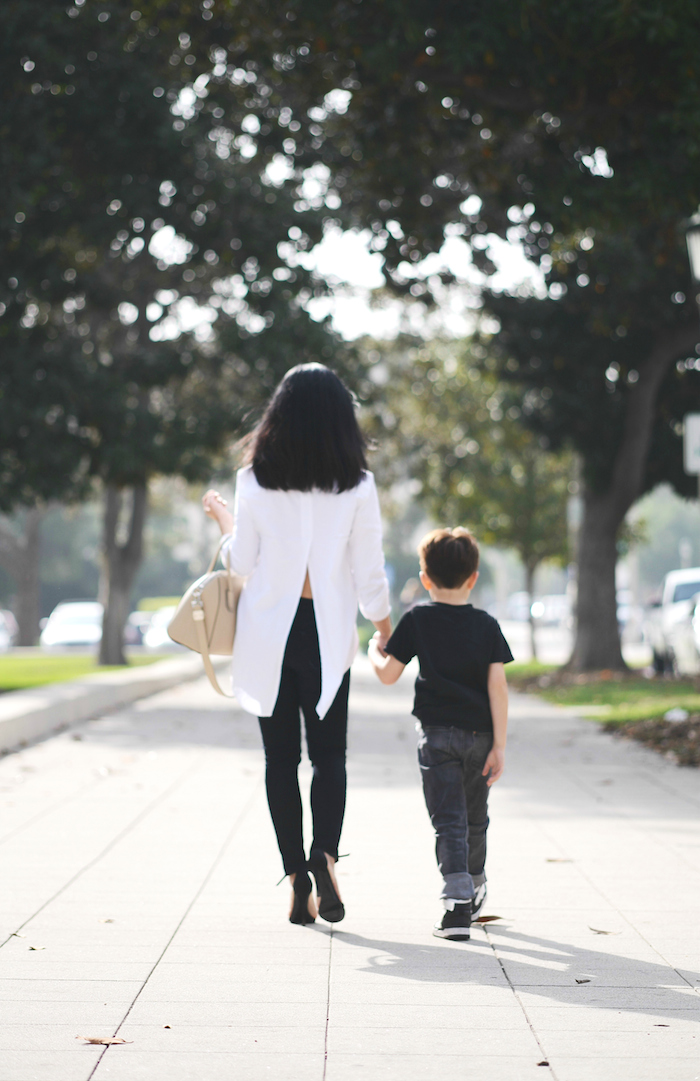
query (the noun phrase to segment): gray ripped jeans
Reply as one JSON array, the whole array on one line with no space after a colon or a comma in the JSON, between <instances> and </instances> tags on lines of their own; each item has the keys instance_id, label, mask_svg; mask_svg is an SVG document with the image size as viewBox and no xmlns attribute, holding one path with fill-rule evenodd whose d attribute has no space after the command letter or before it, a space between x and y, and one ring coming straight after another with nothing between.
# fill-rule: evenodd
<instances>
[{"instance_id":1,"label":"gray ripped jeans","mask_svg":"<svg viewBox=\"0 0 700 1081\"><path fill-rule=\"evenodd\" d=\"M488 787L482 770L492 745L492 734L468 731L454 727L422 726L417 724L419 735L418 756L426 804L436 836L436 856L443 883L442 897L462 901L470 900L479 886L485 882L486 834L489 821L487 813Z\"/></svg>"}]
</instances>

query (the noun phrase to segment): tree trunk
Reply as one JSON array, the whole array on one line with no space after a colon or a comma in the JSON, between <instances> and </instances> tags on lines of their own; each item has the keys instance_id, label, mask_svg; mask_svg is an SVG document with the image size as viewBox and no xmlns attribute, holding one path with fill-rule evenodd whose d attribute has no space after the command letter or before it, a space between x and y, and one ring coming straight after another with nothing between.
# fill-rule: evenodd
<instances>
[{"instance_id":1,"label":"tree trunk","mask_svg":"<svg viewBox=\"0 0 700 1081\"><path fill-rule=\"evenodd\" d=\"M143 535L147 509L147 486L143 483L134 486L131 490L131 507L125 506L124 489L111 484L106 485L105 492L103 531L102 574L100 586L100 598L104 606L103 631L99 654L99 663L113 665L126 664L123 639L125 626L129 613L130 596L135 576L143 557Z\"/></svg>"},{"instance_id":2,"label":"tree trunk","mask_svg":"<svg viewBox=\"0 0 700 1081\"><path fill-rule=\"evenodd\" d=\"M40 578L39 568L41 523L47 512L42 508L33 508L23 513L22 532L17 532L4 522L0 524L0 562L14 580L16 589L14 611L19 628L17 646L35 646L39 636L39 600Z\"/></svg>"},{"instance_id":3,"label":"tree trunk","mask_svg":"<svg viewBox=\"0 0 700 1081\"><path fill-rule=\"evenodd\" d=\"M578 582L576 636L573 653L567 667L579 671L590 671L602 669L620 670L627 668L622 656L617 615L615 572L617 557L617 536L628 510L643 492L648 453L654 424L656 402L661 383L670 365L685 351L692 349L697 338L697 329L694 324L679 329L656 343L644 364L640 366L638 381L628 389L623 434L612 468L610 484L604 493L584 489L584 510L578 545Z\"/></svg>"},{"instance_id":4,"label":"tree trunk","mask_svg":"<svg viewBox=\"0 0 700 1081\"><path fill-rule=\"evenodd\" d=\"M577 635L569 667L579 671L606 669L619 670L627 668L622 656L618 626L615 577L617 557L617 532L620 522L611 521L607 501L587 492L584 497L584 513L578 546Z\"/></svg>"},{"instance_id":5,"label":"tree trunk","mask_svg":"<svg viewBox=\"0 0 700 1081\"><path fill-rule=\"evenodd\" d=\"M536 566L526 565L526 591L528 595L529 606L528 611L528 618L530 634L531 657L532 661L537 661L536 627L535 620L532 611L532 607L534 599L534 581Z\"/></svg>"}]
</instances>

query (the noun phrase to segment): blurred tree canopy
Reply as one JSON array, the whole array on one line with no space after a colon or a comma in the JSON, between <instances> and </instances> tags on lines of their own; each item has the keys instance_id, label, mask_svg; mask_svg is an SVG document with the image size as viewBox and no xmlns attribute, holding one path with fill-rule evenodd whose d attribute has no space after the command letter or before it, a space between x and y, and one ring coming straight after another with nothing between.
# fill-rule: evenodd
<instances>
[{"instance_id":1,"label":"blurred tree canopy","mask_svg":"<svg viewBox=\"0 0 700 1081\"><path fill-rule=\"evenodd\" d=\"M651 484L666 477L682 487L678 413L697 402L697 321L683 245L682 219L695 209L700 191L700 10L688 0L634 7L614 0L459 3L449 0L323 0L181 0L143 0L138 9L113 2L60 4L7 0L0 13L2 168L9 196L0 215L2 346L6 362L0 400L0 480L6 503L79 485L92 474L111 476L97 424L83 420L73 396L88 362L100 364L100 352L139 359L123 377L114 358L109 395L124 393L124 420L141 408L145 430L161 409L155 388L165 386L170 401L197 366L207 344L167 338L170 316L186 297L217 314L212 365L238 397L258 402L290 359L339 355L325 329L310 322L303 307L318 285L299 263L329 221L370 230L394 291L429 303L437 280L421 280L420 260L443 245L446 227L470 244L475 264L489 272L489 235L518 239L542 273L549 300L525 295L483 297L503 328L491 351L500 357L500 373L525 388L523 418L555 447L563 440L582 455L585 500L576 663L581 668L621 666L615 603L615 537L629 505ZM163 236L171 236L170 257L155 254ZM63 330L72 314L81 349ZM193 434L183 453L202 462ZM49 458L60 465L53 480L40 463Z\"/></svg>"},{"instance_id":2,"label":"blurred tree canopy","mask_svg":"<svg viewBox=\"0 0 700 1081\"><path fill-rule=\"evenodd\" d=\"M321 235L321 221L296 207L296 185L264 175L272 154L249 153L250 136L237 145L216 127L218 109L207 101L206 83L189 77L187 35L180 30L181 18L155 21L120 4L48 4L30 1L3 5L1 164L7 195L0 218L3 372L2 431L15 442L3 447L0 495L5 505L33 494L56 495L61 479L47 475L42 463L63 453L61 477L68 484L73 458L120 483L139 473L148 447L156 470L167 471L167 459L183 447L185 464L196 458L193 436L198 412L181 418L173 409L139 397L139 389L165 388L212 381L214 365L224 366L240 416L251 401L263 400L282 370L303 356L330 355L337 344L327 330L310 321L302 306L317 286L300 266L291 271L276 249L283 242L291 252L310 247ZM191 336L179 334L173 312L185 300L219 322L219 337L227 351L198 346ZM142 441L130 440L131 451L114 441L121 420L129 428L148 427ZM244 85L237 117L239 131L248 112ZM93 422L104 408L107 438ZM203 378L192 377L193 345Z\"/></svg>"},{"instance_id":3,"label":"blurred tree canopy","mask_svg":"<svg viewBox=\"0 0 700 1081\"><path fill-rule=\"evenodd\" d=\"M84 497L94 477L102 479L107 495L104 538L106 618L102 660L121 660L121 633L133 579L141 557L148 477L159 472L204 480L251 409L258 409L285 370L298 361L324 358L351 368L351 356L325 325L312 322L303 306L319 287L294 257L321 238L322 223L315 211L298 206L298 179L267 172L274 151L257 153L247 129L254 129L247 98L254 92L244 80L227 104L237 132L217 126L222 111L208 99L207 80L192 75L185 14L158 3L141 12L117 4L24 2L4 4L0 12L2 72L0 166L7 194L0 216L3 273L0 282L0 505L4 510L40 499ZM185 332L186 318L215 325L212 334Z\"/></svg>"},{"instance_id":4,"label":"blurred tree canopy","mask_svg":"<svg viewBox=\"0 0 700 1081\"><path fill-rule=\"evenodd\" d=\"M651 485L664 477L688 491L681 474L677 403L685 396L685 408L698 408L697 314L692 298L682 226L700 196L700 10L687 0L638 7L607 0L589 3L497 0L493 3L411 0L370 5L359 0L236 4L236 35L226 26L235 6L219 0L203 30L203 39L221 42L239 71L251 70L273 83L282 77L286 120L293 134L284 151L297 166L314 160L326 167L326 204L340 222L370 229L394 290L429 300L433 282L421 280L415 264L442 247L446 228L470 242L475 263L489 272L489 234L518 240L543 273L550 303L526 296L484 296L501 321L501 373L524 386L526 420L556 446L563 438L581 454L585 504L575 665L582 668L622 667L615 604L616 535L630 505Z\"/></svg>"},{"instance_id":5,"label":"blurred tree canopy","mask_svg":"<svg viewBox=\"0 0 700 1081\"><path fill-rule=\"evenodd\" d=\"M543 439L522 425L518 393L484 369L483 347L477 342L434 341L429 343L402 336L393 344L369 351L372 357L382 356L373 373L379 384L369 411L379 440L383 475L392 475L399 481L410 478L419 483L417 496L438 524L467 526L483 543L516 550L525 570L527 591L532 598L536 568L546 560L565 563L569 556L567 509L573 487L571 454L550 452ZM531 650L536 657L534 622L531 617Z\"/></svg>"}]
</instances>

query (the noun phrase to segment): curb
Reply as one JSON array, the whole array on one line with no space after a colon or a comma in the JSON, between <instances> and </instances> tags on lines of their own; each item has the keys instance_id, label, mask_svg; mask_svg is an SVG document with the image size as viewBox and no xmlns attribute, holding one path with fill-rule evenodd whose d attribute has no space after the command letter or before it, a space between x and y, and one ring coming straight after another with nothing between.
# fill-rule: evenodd
<instances>
[{"instance_id":1,"label":"curb","mask_svg":"<svg viewBox=\"0 0 700 1081\"><path fill-rule=\"evenodd\" d=\"M104 712L121 707L184 682L197 679L205 674L200 656L182 656L116 672L97 673L74 680L31 689L10 692L0 696L0 755L71 725L97 716ZM214 667L219 667L229 662L229 658L219 658Z\"/></svg>"}]
</instances>

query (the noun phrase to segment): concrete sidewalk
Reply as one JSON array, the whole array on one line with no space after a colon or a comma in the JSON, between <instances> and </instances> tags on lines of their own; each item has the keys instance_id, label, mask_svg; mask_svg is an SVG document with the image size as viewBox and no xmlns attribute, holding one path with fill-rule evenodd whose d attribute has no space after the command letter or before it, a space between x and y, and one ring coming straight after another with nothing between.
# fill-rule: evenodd
<instances>
[{"instance_id":1,"label":"concrete sidewalk","mask_svg":"<svg viewBox=\"0 0 700 1081\"><path fill-rule=\"evenodd\" d=\"M81 678L0 694L0 752L13 750L75 723L97 717L113 709L122 707L186 681L200 678L203 670L200 656L184 651L170 658L138 666L131 666L119 669L98 670ZM225 658L213 658L214 667L220 667Z\"/></svg>"},{"instance_id":2,"label":"concrete sidewalk","mask_svg":"<svg viewBox=\"0 0 700 1081\"><path fill-rule=\"evenodd\" d=\"M349 1078L443 1081L648 1081L692 1081L700 1077L700 827L700 774L677 767L533 699L515 698L508 771L493 791L487 912L503 918L461 944L432 938L439 884L417 773L409 678L392 689L381 688L360 660L354 677L349 798L340 874L348 915L343 924L297 928L287 923L288 888L274 885L282 873L265 802L257 722L216 697L204 680L181 686L0 760L0 1081L344 1081ZM76 1036L115 1036L130 1042L108 1048L83 1044Z\"/></svg>"}]
</instances>

